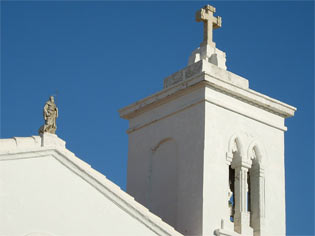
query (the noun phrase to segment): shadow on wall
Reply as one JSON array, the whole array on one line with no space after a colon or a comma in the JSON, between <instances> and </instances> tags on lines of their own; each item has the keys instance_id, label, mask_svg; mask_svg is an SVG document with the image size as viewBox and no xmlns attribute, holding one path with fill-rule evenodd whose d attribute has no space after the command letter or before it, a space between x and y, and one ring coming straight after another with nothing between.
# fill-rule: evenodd
<instances>
[{"instance_id":1,"label":"shadow on wall","mask_svg":"<svg viewBox=\"0 0 315 236\"><path fill-rule=\"evenodd\" d=\"M177 195L178 175L177 166L178 168L177 159L177 146L175 141L171 138L165 138L158 143L152 150L152 154L150 160L150 165L148 177L147 196L147 202L150 210L175 228L176 228L177 204Z\"/></svg>"}]
</instances>

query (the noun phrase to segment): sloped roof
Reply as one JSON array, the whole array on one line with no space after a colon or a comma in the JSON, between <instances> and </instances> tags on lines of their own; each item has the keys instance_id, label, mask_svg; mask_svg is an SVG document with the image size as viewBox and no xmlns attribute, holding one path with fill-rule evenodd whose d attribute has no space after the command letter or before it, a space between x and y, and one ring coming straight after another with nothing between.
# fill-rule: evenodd
<instances>
[{"instance_id":1,"label":"sloped roof","mask_svg":"<svg viewBox=\"0 0 315 236\"><path fill-rule=\"evenodd\" d=\"M65 147L65 141L52 134L45 133L43 136L21 137L16 137L8 139L0 139L0 161L6 160L42 157L43 156L50 155L59 161L73 172L79 176L109 199L115 204L154 232L159 235L170 235L178 236L182 235L169 225L161 220L162 219L152 213L142 205L138 203L135 199L125 192L118 186L109 180L102 174L95 170L88 164L77 157Z\"/></svg>"}]
</instances>

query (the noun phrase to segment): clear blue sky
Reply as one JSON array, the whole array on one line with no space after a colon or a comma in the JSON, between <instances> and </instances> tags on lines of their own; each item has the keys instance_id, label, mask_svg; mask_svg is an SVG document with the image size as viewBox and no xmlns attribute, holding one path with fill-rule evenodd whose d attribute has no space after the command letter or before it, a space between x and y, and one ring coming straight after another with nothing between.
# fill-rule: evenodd
<instances>
[{"instance_id":1,"label":"clear blue sky","mask_svg":"<svg viewBox=\"0 0 315 236\"><path fill-rule=\"evenodd\" d=\"M125 189L128 141L126 131L128 122L119 118L117 110L162 89L163 78L186 66L190 54L202 41L202 25L194 20L195 12L207 2L90 2L86 1L30 2L1 2L1 3L1 138L36 135L38 129L43 123L42 108L48 97L58 91L57 102L60 113L57 135L67 141L67 147L83 160ZM214 38L218 48L227 53L227 65L229 70L248 79L252 89L297 107L296 115L285 122L289 131L285 134L286 156L286 181L287 235L314 235L314 6L314 2L236 2L232 2L211 2L217 9L217 14L223 17L223 27L215 31Z\"/></svg>"}]
</instances>

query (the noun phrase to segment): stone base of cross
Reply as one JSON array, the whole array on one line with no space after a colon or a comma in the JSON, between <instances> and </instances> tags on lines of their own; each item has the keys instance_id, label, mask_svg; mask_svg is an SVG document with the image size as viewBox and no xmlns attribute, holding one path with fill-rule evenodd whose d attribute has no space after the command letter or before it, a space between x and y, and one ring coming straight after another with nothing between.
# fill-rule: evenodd
<instances>
[{"instance_id":1,"label":"stone base of cross","mask_svg":"<svg viewBox=\"0 0 315 236\"><path fill-rule=\"evenodd\" d=\"M222 69L226 70L227 69L226 64L226 53L220 50L215 47L206 44L202 46L201 46L192 52L191 56L189 58L188 65L190 65L197 62L201 60L205 60L217 66Z\"/></svg>"}]
</instances>

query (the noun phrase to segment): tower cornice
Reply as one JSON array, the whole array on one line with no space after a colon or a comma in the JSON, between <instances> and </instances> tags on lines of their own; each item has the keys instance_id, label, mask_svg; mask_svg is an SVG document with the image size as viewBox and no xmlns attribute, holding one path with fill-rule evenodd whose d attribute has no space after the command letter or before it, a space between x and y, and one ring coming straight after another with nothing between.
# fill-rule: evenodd
<instances>
[{"instance_id":1,"label":"tower cornice","mask_svg":"<svg viewBox=\"0 0 315 236\"><path fill-rule=\"evenodd\" d=\"M222 69L205 60L201 60L175 73L164 80L164 89L152 95L138 101L119 110L120 116L125 119L129 119L154 108L167 101L183 95L201 86L213 89L241 101L282 117L287 118L293 116L296 108L280 101L255 91L249 88L248 80L231 72Z\"/></svg>"}]
</instances>

